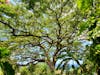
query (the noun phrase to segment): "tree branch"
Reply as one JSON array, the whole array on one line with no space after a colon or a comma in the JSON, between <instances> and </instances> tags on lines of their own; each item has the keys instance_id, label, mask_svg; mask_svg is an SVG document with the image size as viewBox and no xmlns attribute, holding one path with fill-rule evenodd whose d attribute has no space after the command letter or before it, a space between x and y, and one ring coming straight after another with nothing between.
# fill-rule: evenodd
<instances>
[{"instance_id":1,"label":"tree branch","mask_svg":"<svg viewBox=\"0 0 100 75\"><path fill-rule=\"evenodd\" d=\"M21 63L23 64L17 63L18 66L26 66L30 64L30 63L35 64L37 64L34 62L38 62L36 63L41 62L45 62L45 59L41 59L28 57L21 57L25 59L30 58L33 60L29 62L29 61L25 64Z\"/></svg>"}]
</instances>

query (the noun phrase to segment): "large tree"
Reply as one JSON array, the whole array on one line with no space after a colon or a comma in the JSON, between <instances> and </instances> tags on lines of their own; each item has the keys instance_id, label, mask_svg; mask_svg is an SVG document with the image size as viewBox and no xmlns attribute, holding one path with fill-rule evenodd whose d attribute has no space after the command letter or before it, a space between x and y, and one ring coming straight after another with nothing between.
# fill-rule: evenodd
<instances>
[{"instance_id":1,"label":"large tree","mask_svg":"<svg viewBox=\"0 0 100 75\"><path fill-rule=\"evenodd\" d=\"M4 34L4 38L6 36L7 38L3 43L7 44L8 48L13 50L13 55L16 54L20 56L23 60L28 58L32 59L28 61L27 64L32 63L36 61L39 62L43 62L47 63L51 70L54 71L56 67L56 64L59 66L57 68L61 68L63 71L68 65L68 61L72 59L73 60L77 62L77 64L81 66L80 62L79 64L79 59L82 59L82 55L84 55L85 54L81 51L80 50L82 46L78 40L78 37L79 25L84 22L83 21L82 12L81 14L77 7L77 2L74 0L53 0L55 1L49 0L37 0L39 1L34 0L32 6L32 1L30 5L27 1L25 5L23 2L17 2L19 3L14 5L10 4L5 4L0 5L0 26L2 31L2 37ZM59 60L60 61L59 65L58 64ZM30 6L26 5L29 4ZM28 0L31 1L33 0Z\"/></svg>"}]
</instances>

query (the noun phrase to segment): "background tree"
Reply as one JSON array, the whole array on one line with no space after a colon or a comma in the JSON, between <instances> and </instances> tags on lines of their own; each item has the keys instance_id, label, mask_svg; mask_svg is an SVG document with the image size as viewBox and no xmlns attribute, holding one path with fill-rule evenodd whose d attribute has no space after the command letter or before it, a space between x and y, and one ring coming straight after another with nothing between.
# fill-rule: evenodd
<instances>
[{"instance_id":1,"label":"background tree","mask_svg":"<svg viewBox=\"0 0 100 75\"><path fill-rule=\"evenodd\" d=\"M93 42L91 46L86 49L90 52L89 53L88 59L92 60L90 61L92 62L96 65L92 65L95 67L95 71L99 72L98 73L98 75L100 74L100 68L99 70L100 66L99 62L100 56L100 52L99 54L100 48L99 47L100 41L99 43L100 39L99 41L100 37L100 35L99 31L100 25L99 27L100 17L99 19L100 15L99 16L100 12L99 9L100 11L100 3L99 5L100 1L98 0L94 1L96 0L90 0L92 1L88 0L86 2L86 4L82 3L84 0L81 0L79 4L79 7L84 14L85 16L86 14L85 19L85 25L81 25L85 27L83 28L85 29L81 28L82 32L84 30L88 30L88 34L89 40L91 40ZM81 9L88 9L83 11L84 10ZM83 6L85 7L82 7ZM85 13L86 12L88 13Z\"/></svg>"}]
</instances>

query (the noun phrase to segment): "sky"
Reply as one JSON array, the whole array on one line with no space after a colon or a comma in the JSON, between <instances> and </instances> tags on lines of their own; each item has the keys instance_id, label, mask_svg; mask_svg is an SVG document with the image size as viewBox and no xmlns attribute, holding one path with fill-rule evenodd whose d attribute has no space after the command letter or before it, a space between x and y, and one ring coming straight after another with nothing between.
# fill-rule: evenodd
<instances>
[{"instance_id":1,"label":"sky","mask_svg":"<svg viewBox=\"0 0 100 75\"><path fill-rule=\"evenodd\" d=\"M15 5L16 4L14 0L10 0L11 3Z\"/></svg>"}]
</instances>

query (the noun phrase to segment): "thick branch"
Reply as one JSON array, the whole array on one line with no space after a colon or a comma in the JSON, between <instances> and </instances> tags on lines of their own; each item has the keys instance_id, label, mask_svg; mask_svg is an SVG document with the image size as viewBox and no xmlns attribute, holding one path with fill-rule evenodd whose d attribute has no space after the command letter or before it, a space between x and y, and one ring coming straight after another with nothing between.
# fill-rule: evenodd
<instances>
[{"instance_id":1,"label":"thick branch","mask_svg":"<svg viewBox=\"0 0 100 75\"><path fill-rule=\"evenodd\" d=\"M42 59L32 58L32 61L28 62L25 64L23 64L17 63L18 66L26 66L30 64L30 63L35 64L37 64L34 62L45 62L45 59ZM24 57L26 59L31 57Z\"/></svg>"},{"instance_id":2,"label":"thick branch","mask_svg":"<svg viewBox=\"0 0 100 75\"><path fill-rule=\"evenodd\" d=\"M7 26L12 29L14 29L10 24L0 20L0 24L1 23Z\"/></svg>"}]
</instances>

